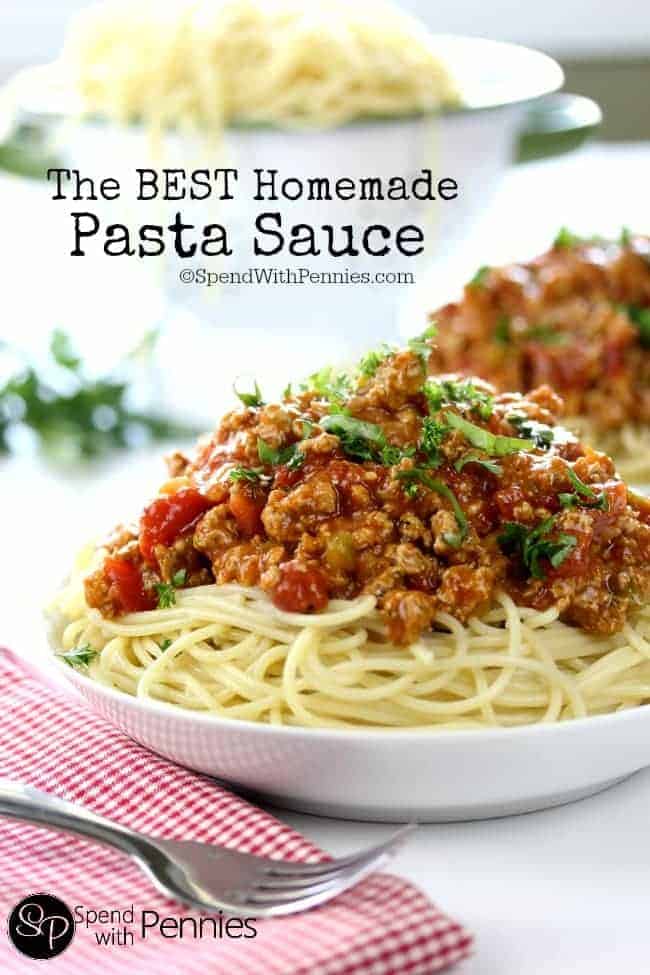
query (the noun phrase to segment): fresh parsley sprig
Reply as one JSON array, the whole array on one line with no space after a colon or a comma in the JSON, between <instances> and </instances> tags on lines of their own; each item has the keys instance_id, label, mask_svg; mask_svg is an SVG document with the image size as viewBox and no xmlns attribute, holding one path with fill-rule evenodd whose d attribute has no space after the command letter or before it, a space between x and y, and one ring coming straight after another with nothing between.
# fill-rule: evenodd
<instances>
[{"instance_id":1,"label":"fresh parsley sprig","mask_svg":"<svg viewBox=\"0 0 650 975\"><path fill-rule=\"evenodd\" d=\"M171 583L159 583L155 585L158 601L157 605L159 609L171 608L176 602L176 589L182 587L187 581L187 569L181 569L172 575Z\"/></svg>"},{"instance_id":2,"label":"fresh parsley sprig","mask_svg":"<svg viewBox=\"0 0 650 975\"><path fill-rule=\"evenodd\" d=\"M322 429L329 433L338 437L343 452L357 461L369 461L388 466L395 466L405 457L412 457L415 452L415 446L401 447L390 444L387 440L383 430L378 425L341 413L324 416L319 422Z\"/></svg>"},{"instance_id":3,"label":"fresh parsley sprig","mask_svg":"<svg viewBox=\"0 0 650 975\"><path fill-rule=\"evenodd\" d=\"M89 644L85 644L70 651L57 654L67 665L75 668L86 667L99 655L99 651L95 649Z\"/></svg>"},{"instance_id":4,"label":"fresh parsley sprig","mask_svg":"<svg viewBox=\"0 0 650 975\"><path fill-rule=\"evenodd\" d=\"M464 512L453 491L442 480L432 477L426 469L419 467L414 467L396 471L395 476L403 484L405 492L411 498L417 497L419 485L421 485L445 498L451 505L458 527L458 533L445 533L444 540L454 548L458 548L467 536L469 528L468 522Z\"/></svg>"},{"instance_id":5,"label":"fresh parsley sprig","mask_svg":"<svg viewBox=\"0 0 650 975\"><path fill-rule=\"evenodd\" d=\"M445 414L445 419L449 427L461 433L474 447L478 448L491 456L505 456L517 452L535 449L535 443L531 440L492 434L491 432L467 420L455 413L448 410Z\"/></svg>"},{"instance_id":6,"label":"fresh parsley sprig","mask_svg":"<svg viewBox=\"0 0 650 975\"><path fill-rule=\"evenodd\" d=\"M431 341L437 334L437 328L436 323L432 321L426 329L419 335L408 340L408 348L418 356L424 372L426 372L430 355L432 350Z\"/></svg>"},{"instance_id":7,"label":"fresh parsley sprig","mask_svg":"<svg viewBox=\"0 0 650 975\"><path fill-rule=\"evenodd\" d=\"M233 384L233 390L235 394L245 407L250 408L258 408L264 405L264 402L260 388L256 380L254 382L254 387L253 392L241 392L237 389L236 384Z\"/></svg>"},{"instance_id":8,"label":"fresh parsley sprig","mask_svg":"<svg viewBox=\"0 0 650 975\"><path fill-rule=\"evenodd\" d=\"M305 455L300 449L298 444L292 444L282 448L275 448L263 440L258 438L257 445L258 455L262 464L269 466L276 466L285 465L291 470L298 469L305 461Z\"/></svg>"},{"instance_id":9,"label":"fresh parsley sprig","mask_svg":"<svg viewBox=\"0 0 650 975\"><path fill-rule=\"evenodd\" d=\"M385 435L381 427L369 422L354 418L346 414L337 414L324 416L320 421L320 425L325 431L338 437L343 451L349 456L361 461L377 461L381 459L382 453L388 445Z\"/></svg>"},{"instance_id":10,"label":"fresh parsley sprig","mask_svg":"<svg viewBox=\"0 0 650 975\"><path fill-rule=\"evenodd\" d=\"M301 384L301 390L316 392L321 398L329 403L331 412L342 412L345 407L345 402L352 392L352 382L349 375L344 372L336 372L332 366L327 366L309 376L306 382Z\"/></svg>"},{"instance_id":11,"label":"fresh parsley sprig","mask_svg":"<svg viewBox=\"0 0 650 975\"><path fill-rule=\"evenodd\" d=\"M552 246L556 249L569 249L579 245L584 240L582 238L571 231L564 225L557 233Z\"/></svg>"},{"instance_id":12,"label":"fresh parsley sprig","mask_svg":"<svg viewBox=\"0 0 650 975\"><path fill-rule=\"evenodd\" d=\"M601 510L608 510L609 506L607 494L604 490L600 495L588 485L584 483L571 467L567 467L567 475L575 490L570 493L563 492L558 494L558 498L562 506L566 508L572 508L579 505L583 507Z\"/></svg>"},{"instance_id":13,"label":"fresh parsley sprig","mask_svg":"<svg viewBox=\"0 0 650 975\"><path fill-rule=\"evenodd\" d=\"M543 579L546 575L542 561L547 560L553 568L558 568L570 554L578 543L576 537L566 533L553 534L556 516L551 516L532 528L517 522L507 522L497 538L498 543L505 554L518 556L532 578Z\"/></svg>"},{"instance_id":14,"label":"fresh parsley sprig","mask_svg":"<svg viewBox=\"0 0 650 975\"><path fill-rule=\"evenodd\" d=\"M426 457L428 466L434 468L440 466L442 459L440 451L443 443L449 432L449 428L446 424L442 423L434 417L424 417L422 424L422 428L418 448Z\"/></svg>"},{"instance_id":15,"label":"fresh parsley sprig","mask_svg":"<svg viewBox=\"0 0 650 975\"><path fill-rule=\"evenodd\" d=\"M480 465L491 473L498 475L502 475L502 467L496 462L482 456L480 450L471 450L466 453L454 463L455 470L460 473L467 463L474 463Z\"/></svg>"},{"instance_id":16,"label":"fresh parsley sprig","mask_svg":"<svg viewBox=\"0 0 650 975\"><path fill-rule=\"evenodd\" d=\"M547 449L553 444L555 437L553 428L547 425L531 419L525 415L521 414L509 414L506 419L518 430L522 437L532 440L538 449Z\"/></svg>"},{"instance_id":17,"label":"fresh parsley sprig","mask_svg":"<svg viewBox=\"0 0 650 975\"><path fill-rule=\"evenodd\" d=\"M246 482L256 484L261 483L265 476L262 468L249 468L242 466L236 466L231 469L228 476L230 480L237 482Z\"/></svg>"},{"instance_id":18,"label":"fresh parsley sprig","mask_svg":"<svg viewBox=\"0 0 650 975\"><path fill-rule=\"evenodd\" d=\"M475 288L478 287L484 287L486 279L491 270L490 266L485 265L480 267L475 273L468 283L468 286Z\"/></svg>"},{"instance_id":19,"label":"fresh parsley sprig","mask_svg":"<svg viewBox=\"0 0 650 975\"><path fill-rule=\"evenodd\" d=\"M365 378L372 378L384 361L392 355L396 351L384 342L378 349L369 351L360 361L358 367L359 375Z\"/></svg>"},{"instance_id":20,"label":"fresh parsley sprig","mask_svg":"<svg viewBox=\"0 0 650 975\"><path fill-rule=\"evenodd\" d=\"M400 463L403 458L409 458L413 457L416 451L415 446L399 447L386 442L381 449L379 456L379 460L383 466L394 466Z\"/></svg>"},{"instance_id":21,"label":"fresh parsley sprig","mask_svg":"<svg viewBox=\"0 0 650 975\"><path fill-rule=\"evenodd\" d=\"M493 410L494 397L489 393L468 380L434 380L430 379L424 385L423 390L431 413L436 413L445 405L454 405L464 406L476 412L480 418L486 420L491 417Z\"/></svg>"}]
</instances>

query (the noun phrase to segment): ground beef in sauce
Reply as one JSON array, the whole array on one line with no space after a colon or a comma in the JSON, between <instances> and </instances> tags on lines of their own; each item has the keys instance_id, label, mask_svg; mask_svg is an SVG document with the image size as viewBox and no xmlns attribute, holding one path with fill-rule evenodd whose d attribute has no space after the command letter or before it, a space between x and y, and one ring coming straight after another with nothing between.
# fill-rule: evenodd
<instances>
[{"instance_id":1,"label":"ground beef in sauce","mask_svg":"<svg viewBox=\"0 0 650 975\"><path fill-rule=\"evenodd\" d=\"M627 491L608 457L582 444L556 423L563 403L547 385L527 394L497 394L485 382L448 375L426 377L430 347L426 339L407 349L382 353L352 381L332 380L285 398L282 404L250 406L227 414L212 436L203 439L192 457L176 456L163 492L145 507L136 527L120 530L108 542L104 564L86 579L86 600L108 617L156 605L156 588L161 582L189 586L217 581L261 587L281 610L317 613L332 599L374 594L394 642L411 643L442 611L462 621L487 609L502 588L521 604L541 609L558 605L563 619L596 634L619 630L629 614L650 595L650 502Z\"/></svg>"},{"instance_id":2,"label":"ground beef in sauce","mask_svg":"<svg viewBox=\"0 0 650 975\"><path fill-rule=\"evenodd\" d=\"M547 383L564 397L566 417L587 417L598 431L617 430L625 423L650 424L650 238L624 234L620 242L580 241L563 232L552 249L529 263L482 269L465 288L463 299L432 312L439 334L428 366L432 373L451 371L484 377L501 390L528 391Z\"/></svg>"}]
</instances>

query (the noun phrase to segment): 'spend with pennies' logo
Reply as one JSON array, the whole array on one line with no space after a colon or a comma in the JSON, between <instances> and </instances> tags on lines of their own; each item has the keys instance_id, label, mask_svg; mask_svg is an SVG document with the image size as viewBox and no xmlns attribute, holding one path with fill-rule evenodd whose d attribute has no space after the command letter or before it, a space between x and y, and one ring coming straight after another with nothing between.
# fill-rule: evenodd
<instances>
[{"instance_id":1,"label":"'spend with pennies' logo","mask_svg":"<svg viewBox=\"0 0 650 975\"><path fill-rule=\"evenodd\" d=\"M14 907L9 917L8 932L10 939L19 952L30 958L45 960L56 957L68 947L74 937L75 925L72 913L66 904L55 896L44 893L35 893L25 898Z\"/></svg>"}]
</instances>

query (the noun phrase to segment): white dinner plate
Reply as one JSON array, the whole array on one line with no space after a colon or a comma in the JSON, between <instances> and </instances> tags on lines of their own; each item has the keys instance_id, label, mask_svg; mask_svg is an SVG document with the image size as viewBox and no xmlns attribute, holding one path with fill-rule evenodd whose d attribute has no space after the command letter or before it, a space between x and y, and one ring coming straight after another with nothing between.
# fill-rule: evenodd
<instances>
[{"instance_id":1,"label":"white dinner plate","mask_svg":"<svg viewBox=\"0 0 650 975\"><path fill-rule=\"evenodd\" d=\"M374 821L452 821L486 818L531 811L572 801L600 791L650 764L650 707L643 706L612 714L505 729L439 731L418 729L350 730L277 727L184 710L169 704L136 698L97 683L81 673L57 662L93 709L142 745L177 763L223 780L234 788L286 808L329 816Z\"/></svg>"}]
</instances>

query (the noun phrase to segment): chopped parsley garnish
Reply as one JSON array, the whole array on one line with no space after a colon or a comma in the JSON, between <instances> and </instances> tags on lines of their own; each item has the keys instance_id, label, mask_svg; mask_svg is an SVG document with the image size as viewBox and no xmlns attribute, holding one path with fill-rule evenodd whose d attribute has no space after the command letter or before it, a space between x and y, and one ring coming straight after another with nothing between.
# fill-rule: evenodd
<instances>
[{"instance_id":1,"label":"chopped parsley garnish","mask_svg":"<svg viewBox=\"0 0 650 975\"><path fill-rule=\"evenodd\" d=\"M234 384L233 387L235 394L245 407L252 408L261 407L264 403L258 383L255 380L254 385L254 391L251 393L243 393L238 391Z\"/></svg>"},{"instance_id":2,"label":"chopped parsley garnish","mask_svg":"<svg viewBox=\"0 0 650 975\"><path fill-rule=\"evenodd\" d=\"M181 569L172 575L171 583L160 583L155 585L155 589L158 597L158 609L164 609L169 608L176 603L176 589L184 585L187 580L187 573L186 569Z\"/></svg>"},{"instance_id":3,"label":"chopped parsley garnish","mask_svg":"<svg viewBox=\"0 0 650 975\"><path fill-rule=\"evenodd\" d=\"M263 477L263 471L259 468L246 468L242 466L232 467L229 473L229 478L234 481L244 481L252 483L259 483Z\"/></svg>"},{"instance_id":4,"label":"chopped parsley garnish","mask_svg":"<svg viewBox=\"0 0 650 975\"><path fill-rule=\"evenodd\" d=\"M492 456L505 456L512 453L534 449L535 445L533 441L521 438L510 437L493 434L489 431L466 420L462 417L448 410L444 415L449 427L458 431L474 446Z\"/></svg>"},{"instance_id":5,"label":"chopped parsley garnish","mask_svg":"<svg viewBox=\"0 0 650 975\"><path fill-rule=\"evenodd\" d=\"M386 443L380 452L380 461L385 466L395 466L404 458L411 458L415 453L416 448L414 446L400 447Z\"/></svg>"},{"instance_id":6,"label":"chopped parsley garnish","mask_svg":"<svg viewBox=\"0 0 650 975\"><path fill-rule=\"evenodd\" d=\"M496 342L502 345L506 345L510 343L511 338L510 331L510 318L505 315L501 315L497 321L494 331L494 338Z\"/></svg>"},{"instance_id":7,"label":"chopped parsley garnish","mask_svg":"<svg viewBox=\"0 0 650 975\"><path fill-rule=\"evenodd\" d=\"M604 490L600 495L589 486L582 481L572 468L568 467L567 472L569 479L574 487L575 491L571 493L562 493L558 494L558 498L562 506L566 508L572 508L580 505L584 507L602 510L608 510L609 506L607 494Z\"/></svg>"},{"instance_id":8,"label":"chopped parsley garnish","mask_svg":"<svg viewBox=\"0 0 650 975\"><path fill-rule=\"evenodd\" d=\"M482 456L479 450L470 450L454 463L455 470L460 473L467 463L475 463L483 467L491 473L499 476L502 472L502 467L497 463Z\"/></svg>"},{"instance_id":9,"label":"chopped parsley garnish","mask_svg":"<svg viewBox=\"0 0 650 975\"><path fill-rule=\"evenodd\" d=\"M314 391L323 399L329 402L331 406L340 412L346 399L351 394L352 386L350 378L345 372L336 373L332 366L327 366L308 377L305 383L301 384L301 388L305 391Z\"/></svg>"},{"instance_id":10,"label":"chopped parsley garnish","mask_svg":"<svg viewBox=\"0 0 650 975\"><path fill-rule=\"evenodd\" d=\"M166 583L155 584L155 587L158 598L158 608L161 609L169 608L175 604L176 598L174 587L170 584Z\"/></svg>"},{"instance_id":11,"label":"chopped parsley garnish","mask_svg":"<svg viewBox=\"0 0 650 975\"><path fill-rule=\"evenodd\" d=\"M468 286L475 287L483 287L487 276L491 270L491 266L484 265L479 268L468 283Z\"/></svg>"},{"instance_id":12,"label":"chopped parsley garnish","mask_svg":"<svg viewBox=\"0 0 650 975\"><path fill-rule=\"evenodd\" d=\"M621 247L630 247L632 240L632 233L628 227L623 227L620 234L619 241Z\"/></svg>"},{"instance_id":13,"label":"chopped parsley garnish","mask_svg":"<svg viewBox=\"0 0 650 975\"><path fill-rule=\"evenodd\" d=\"M547 559L553 568L558 568L574 549L577 543L575 536L559 532L554 538L552 534L556 516L550 516L534 528L515 522L507 522L497 540L505 554L518 556L532 577L538 579L545 579L545 573L541 560Z\"/></svg>"},{"instance_id":14,"label":"chopped parsley garnish","mask_svg":"<svg viewBox=\"0 0 650 975\"><path fill-rule=\"evenodd\" d=\"M537 448L542 449L547 449L553 444L555 435L553 428L547 425L531 419L525 415L519 414L512 414L507 416L507 420L514 426L523 437L532 440Z\"/></svg>"},{"instance_id":15,"label":"chopped parsley garnish","mask_svg":"<svg viewBox=\"0 0 650 975\"><path fill-rule=\"evenodd\" d=\"M294 470L300 467L305 462L305 455L299 448L298 444L292 444L283 448L274 448L263 440L258 438L257 445L259 459L264 464L269 466L286 465L289 469Z\"/></svg>"},{"instance_id":16,"label":"chopped parsley garnish","mask_svg":"<svg viewBox=\"0 0 650 975\"><path fill-rule=\"evenodd\" d=\"M382 428L372 423L357 419L346 414L336 413L323 417L319 422L323 430L339 438L341 449L349 456L360 461L372 461L388 466L395 466L405 457L410 457L416 452L414 447L397 447L388 442Z\"/></svg>"},{"instance_id":17,"label":"chopped parsley garnish","mask_svg":"<svg viewBox=\"0 0 650 975\"><path fill-rule=\"evenodd\" d=\"M292 398L293 394L292 389L292 384L290 381L284 389L282 394L283 400L287 400Z\"/></svg>"},{"instance_id":18,"label":"chopped parsley garnish","mask_svg":"<svg viewBox=\"0 0 650 975\"><path fill-rule=\"evenodd\" d=\"M624 306L623 307L630 320L637 328L639 332L640 342L643 347L650 348L650 308L644 308L632 305Z\"/></svg>"},{"instance_id":19,"label":"chopped parsley garnish","mask_svg":"<svg viewBox=\"0 0 650 975\"><path fill-rule=\"evenodd\" d=\"M561 227L553 242L553 248L568 249L578 245L582 242L582 238L576 235L567 228L565 227Z\"/></svg>"},{"instance_id":20,"label":"chopped parsley garnish","mask_svg":"<svg viewBox=\"0 0 650 975\"><path fill-rule=\"evenodd\" d=\"M431 324L418 336L411 338L408 342L408 348L419 357L423 370L426 371L431 351L430 340L434 338L437 334L437 328L435 322L431 322Z\"/></svg>"},{"instance_id":21,"label":"chopped parsley garnish","mask_svg":"<svg viewBox=\"0 0 650 975\"><path fill-rule=\"evenodd\" d=\"M63 330L57 329L53 331L50 342L50 353L56 364L67 370L74 372L78 372L81 365L81 359L74 350L69 336Z\"/></svg>"},{"instance_id":22,"label":"chopped parsley garnish","mask_svg":"<svg viewBox=\"0 0 650 975\"><path fill-rule=\"evenodd\" d=\"M393 353L391 347L384 343L378 349L370 351L360 360L358 368L359 374L363 377L368 378L372 378L381 364Z\"/></svg>"},{"instance_id":23,"label":"chopped parsley garnish","mask_svg":"<svg viewBox=\"0 0 650 975\"><path fill-rule=\"evenodd\" d=\"M464 405L477 412L482 419L486 420L491 417L493 410L493 396L468 380L430 380L425 383L423 390L431 413L439 411L444 404L453 404Z\"/></svg>"},{"instance_id":24,"label":"chopped parsley garnish","mask_svg":"<svg viewBox=\"0 0 650 975\"><path fill-rule=\"evenodd\" d=\"M549 324L538 324L530 327L526 332L524 337L527 340L537 341L547 345L554 344L565 344L568 338L567 334L558 330Z\"/></svg>"},{"instance_id":25,"label":"chopped parsley garnish","mask_svg":"<svg viewBox=\"0 0 650 975\"><path fill-rule=\"evenodd\" d=\"M438 467L441 461L440 454L440 448L449 431L448 427L433 417L428 417L423 420L420 440L418 446L421 451L426 455L428 466L433 467Z\"/></svg>"},{"instance_id":26,"label":"chopped parsley garnish","mask_svg":"<svg viewBox=\"0 0 650 975\"><path fill-rule=\"evenodd\" d=\"M408 497L413 498L417 496L419 484L443 497L450 502L459 530L455 533L445 533L443 537L446 543L455 548L459 547L468 535L468 523L465 514L452 490L441 480L431 477L426 469L419 467L415 467L404 470L398 470L395 475L404 485L404 490Z\"/></svg>"},{"instance_id":27,"label":"chopped parsley garnish","mask_svg":"<svg viewBox=\"0 0 650 975\"><path fill-rule=\"evenodd\" d=\"M95 649L88 643L82 646L70 651L57 654L65 663L74 668L81 667L88 667L89 663L99 655L99 651Z\"/></svg>"},{"instance_id":28,"label":"chopped parsley garnish","mask_svg":"<svg viewBox=\"0 0 650 975\"><path fill-rule=\"evenodd\" d=\"M362 461L373 461L379 459L383 450L388 446L384 432L379 426L344 414L333 414L321 418L320 425L325 431L338 437L343 451L350 456Z\"/></svg>"},{"instance_id":29,"label":"chopped parsley garnish","mask_svg":"<svg viewBox=\"0 0 650 975\"><path fill-rule=\"evenodd\" d=\"M286 459L282 461L289 470L296 470L304 464L306 459L305 455L298 447L298 445L293 445L293 449L291 455L287 455Z\"/></svg>"},{"instance_id":30,"label":"chopped parsley garnish","mask_svg":"<svg viewBox=\"0 0 650 975\"><path fill-rule=\"evenodd\" d=\"M165 652L172 644L173 640L169 638L165 638L159 642L160 651Z\"/></svg>"},{"instance_id":31,"label":"chopped parsley garnish","mask_svg":"<svg viewBox=\"0 0 650 975\"><path fill-rule=\"evenodd\" d=\"M257 449L259 458L262 463L269 465L279 464L282 450L273 447L262 439L258 438L257 443Z\"/></svg>"}]
</instances>

